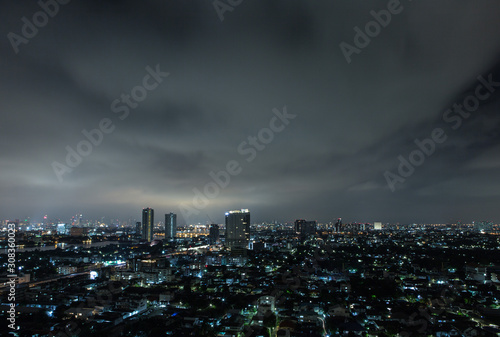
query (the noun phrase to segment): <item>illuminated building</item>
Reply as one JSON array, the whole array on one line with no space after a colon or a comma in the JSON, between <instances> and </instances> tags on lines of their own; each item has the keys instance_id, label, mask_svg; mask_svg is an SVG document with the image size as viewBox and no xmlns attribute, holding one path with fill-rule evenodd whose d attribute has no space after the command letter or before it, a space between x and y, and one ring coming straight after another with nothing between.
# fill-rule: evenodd
<instances>
[{"instance_id":1,"label":"illuminated building","mask_svg":"<svg viewBox=\"0 0 500 337\"><path fill-rule=\"evenodd\" d=\"M144 208L142 214L142 239L151 242L153 241L154 227L154 210L150 208Z\"/></svg>"},{"instance_id":2,"label":"illuminated building","mask_svg":"<svg viewBox=\"0 0 500 337\"><path fill-rule=\"evenodd\" d=\"M66 234L66 224L62 223L63 224L58 224L57 227L57 234L63 235Z\"/></svg>"},{"instance_id":3,"label":"illuminated building","mask_svg":"<svg viewBox=\"0 0 500 337\"><path fill-rule=\"evenodd\" d=\"M165 214L165 238L170 241L175 240L177 229L176 214L172 213L168 213L170 214Z\"/></svg>"},{"instance_id":4,"label":"illuminated building","mask_svg":"<svg viewBox=\"0 0 500 337\"><path fill-rule=\"evenodd\" d=\"M225 238L225 245L230 248L247 248L248 246L250 235L250 213L248 209L237 210L229 211L225 213L225 223L226 227Z\"/></svg>"}]
</instances>

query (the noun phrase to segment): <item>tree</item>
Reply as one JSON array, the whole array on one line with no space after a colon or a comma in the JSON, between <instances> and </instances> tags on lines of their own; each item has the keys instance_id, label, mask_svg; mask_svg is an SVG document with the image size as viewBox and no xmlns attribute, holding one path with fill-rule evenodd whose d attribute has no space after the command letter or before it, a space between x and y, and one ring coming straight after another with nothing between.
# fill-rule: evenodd
<instances>
[{"instance_id":1,"label":"tree","mask_svg":"<svg viewBox=\"0 0 500 337\"><path fill-rule=\"evenodd\" d=\"M275 328L277 324L277 318L275 314L270 310L269 310L265 313L264 317L263 322L264 327L273 328Z\"/></svg>"}]
</instances>

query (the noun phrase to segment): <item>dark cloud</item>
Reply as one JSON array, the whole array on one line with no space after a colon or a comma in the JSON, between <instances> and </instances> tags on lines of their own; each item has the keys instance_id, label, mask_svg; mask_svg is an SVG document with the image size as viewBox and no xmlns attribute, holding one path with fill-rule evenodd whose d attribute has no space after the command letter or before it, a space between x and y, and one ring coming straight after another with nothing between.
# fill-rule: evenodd
<instances>
[{"instance_id":1,"label":"dark cloud","mask_svg":"<svg viewBox=\"0 0 500 337\"><path fill-rule=\"evenodd\" d=\"M275 0L244 1L231 12L225 12L222 23L210 2L184 1L71 1L15 54L6 35L10 32L20 34L23 15L29 18L40 9L35 2L4 2L0 27L4 35L0 60L1 116L0 125L0 217L11 218L49 214L62 219L80 211L90 217L139 217L140 208L151 205L158 213L174 211L180 214L179 205L190 205L196 189L202 190L212 180L209 173L224 170L229 160L239 161L243 172L187 222L207 221L206 214L218 222L226 209L250 208L255 221L278 220L289 221L299 217L328 221L338 217L356 221L430 222L491 219L499 222L498 205L499 100L493 96L455 131L443 119L443 114L455 102L460 102L475 89L478 75L500 77L496 62L499 54L500 6L497 2L401 1L403 10L348 64L338 45L343 41L353 45L354 26L362 27L373 18L369 11L387 8L387 1L312 2ZM396 172L399 155L408 156L415 148L414 140L426 138L437 127L445 129L448 139L392 193L383 177L386 170ZM54 161L64 163L67 145L73 148L84 138L82 131L96 128L104 117L112 120L114 130L60 183L51 166ZM170 75L121 121L110 104L142 83L147 68L158 65ZM297 116L249 163L237 148L270 124L274 108L284 109Z\"/></svg>"}]
</instances>

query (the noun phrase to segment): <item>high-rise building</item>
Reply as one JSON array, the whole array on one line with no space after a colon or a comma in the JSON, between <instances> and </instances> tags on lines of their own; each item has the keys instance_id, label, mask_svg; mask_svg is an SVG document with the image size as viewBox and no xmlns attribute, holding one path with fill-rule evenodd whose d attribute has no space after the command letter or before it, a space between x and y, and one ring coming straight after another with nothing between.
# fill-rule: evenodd
<instances>
[{"instance_id":1,"label":"high-rise building","mask_svg":"<svg viewBox=\"0 0 500 337\"><path fill-rule=\"evenodd\" d=\"M153 241L154 227L154 210L150 208L144 208L142 214L142 239L151 242Z\"/></svg>"},{"instance_id":2,"label":"high-rise building","mask_svg":"<svg viewBox=\"0 0 500 337\"><path fill-rule=\"evenodd\" d=\"M301 235L305 237L308 236L312 236L316 235L317 231L317 222L315 221L306 221L306 222L302 229L301 234Z\"/></svg>"},{"instance_id":3,"label":"high-rise building","mask_svg":"<svg viewBox=\"0 0 500 337\"><path fill-rule=\"evenodd\" d=\"M176 236L177 227L176 218L176 214L172 213L168 213L170 214L165 214L165 239L169 240L170 241L175 240Z\"/></svg>"},{"instance_id":4,"label":"high-rise building","mask_svg":"<svg viewBox=\"0 0 500 337\"><path fill-rule=\"evenodd\" d=\"M336 223L335 226L335 231L337 232L341 232L343 229L342 222L341 218L338 218Z\"/></svg>"},{"instance_id":5,"label":"high-rise building","mask_svg":"<svg viewBox=\"0 0 500 337\"><path fill-rule=\"evenodd\" d=\"M381 230L382 228L382 222L374 222L374 230Z\"/></svg>"},{"instance_id":6,"label":"high-rise building","mask_svg":"<svg viewBox=\"0 0 500 337\"><path fill-rule=\"evenodd\" d=\"M229 211L225 213L225 224L226 228L225 237L225 245L230 248L247 248L249 243L250 235L250 213L248 209L237 210Z\"/></svg>"},{"instance_id":7,"label":"high-rise building","mask_svg":"<svg viewBox=\"0 0 500 337\"><path fill-rule=\"evenodd\" d=\"M294 224L295 232L300 233L301 231L301 229L306 222L306 220L302 219L299 219L295 220Z\"/></svg>"},{"instance_id":8,"label":"high-rise building","mask_svg":"<svg viewBox=\"0 0 500 337\"><path fill-rule=\"evenodd\" d=\"M219 240L220 235L219 228L218 224L212 224L210 225L209 236L209 243L212 245L216 244Z\"/></svg>"},{"instance_id":9,"label":"high-rise building","mask_svg":"<svg viewBox=\"0 0 500 337\"><path fill-rule=\"evenodd\" d=\"M135 226L136 231L136 235L142 235L142 229L141 231L142 225L141 227L141 222L136 222L136 228Z\"/></svg>"},{"instance_id":10,"label":"high-rise building","mask_svg":"<svg viewBox=\"0 0 500 337\"><path fill-rule=\"evenodd\" d=\"M307 221L303 219L300 219L295 221L295 228L296 232L300 233L300 236L304 238L305 237L313 235L316 235L317 225L316 221Z\"/></svg>"},{"instance_id":11,"label":"high-rise building","mask_svg":"<svg viewBox=\"0 0 500 337\"><path fill-rule=\"evenodd\" d=\"M66 234L66 224L62 223L57 225L57 234Z\"/></svg>"}]
</instances>

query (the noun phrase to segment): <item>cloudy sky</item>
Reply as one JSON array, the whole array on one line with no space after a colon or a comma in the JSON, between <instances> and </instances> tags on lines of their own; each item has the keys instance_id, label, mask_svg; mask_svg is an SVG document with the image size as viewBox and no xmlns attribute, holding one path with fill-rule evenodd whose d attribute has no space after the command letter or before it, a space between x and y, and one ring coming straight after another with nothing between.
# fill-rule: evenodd
<instances>
[{"instance_id":1,"label":"cloudy sky","mask_svg":"<svg viewBox=\"0 0 500 337\"><path fill-rule=\"evenodd\" d=\"M78 212L89 218L110 217L139 218L143 207L153 207L158 221L168 212L179 213L179 223L222 222L224 210L249 208L254 222L301 218L332 221L339 216L348 221L439 222L485 220L500 222L500 151L498 83L500 79L500 4L497 0L472 1L402 1L384 28L374 22L373 12L395 5L388 1L326 1L248 0L219 3L219 14L212 1L107 1L73 0L45 17L36 1L2 1L0 72L0 219L48 217L66 219ZM415 141L430 138L434 130L442 130L441 141L429 156L412 158L423 162L404 177L397 172L401 156L406 159L418 148ZM83 131L99 128L103 122L107 128L100 141L90 149ZM230 181L217 186L210 172L227 171L227 164L234 165ZM67 162L69 147L76 151L80 143L81 163ZM471 108L470 116L447 110L466 102ZM355 39L357 26L363 32L368 24L372 37ZM491 84L478 90L482 98L477 98L478 77ZM349 63L340 46L352 45ZM157 69L158 86L149 74ZM134 93L128 104L121 100ZM38 22L35 33L29 26Z\"/></svg>"}]
</instances>

